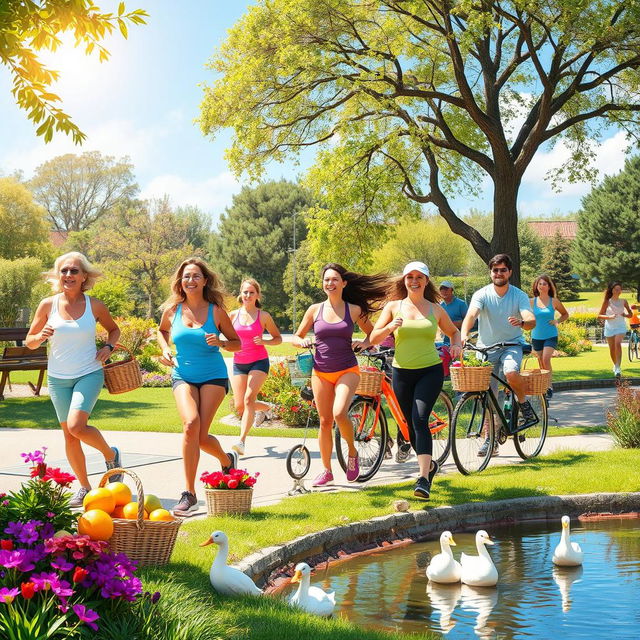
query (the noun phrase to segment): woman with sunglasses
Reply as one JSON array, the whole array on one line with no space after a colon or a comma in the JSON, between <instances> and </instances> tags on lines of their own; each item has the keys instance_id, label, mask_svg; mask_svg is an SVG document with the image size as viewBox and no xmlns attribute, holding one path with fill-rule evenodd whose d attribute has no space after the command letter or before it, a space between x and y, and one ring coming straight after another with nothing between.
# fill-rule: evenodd
<instances>
[{"instance_id":1,"label":"woman with sunglasses","mask_svg":"<svg viewBox=\"0 0 640 640\"><path fill-rule=\"evenodd\" d=\"M81 487L70 500L71 507L81 507L85 496L91 488L88 478L83 443L96 449L104 456L107 470L121 466L120 453L116 447L109 446L98 429L87 423L104 383L103 363L110 357L121 332L104 303L86 294L95 283L100 274L80 252L70 252L59 257L55 262L52 270L45 274L54 294L40 302L25 341L27 347L34 349L49 341L47 377L49 394L64 435L67 459ZM97 351L96 345L96 325L97 321L108 332L107 344ZM122 479L119 474L110 477L110 483Z\"/></svg>"},{"instance_id":2,"label":"woman with sunglasses","mask_svg":"<svg viewBox=\"0 0 640 640\"><path fill-rule=\"evenodd\" d=\"M197 256L183 261L172 277L171 294L162 306L163 312L157 335L162 352L161 363L172 367L173 393L183 425L183 444L182 448L185 479L185 489L173 510L175 516L191 516L198 508L195 490L195 481L201 450L217 458L225 472L237 465L237 453L226 453L217 438L209 433L211 423L228 390L229 383L227 368L220 350L237 351L241 344L224 306L224 295L222 283L206 262ZM170 341L177 347L175 356L170 346Z\"/></svg>"}]
</instances>

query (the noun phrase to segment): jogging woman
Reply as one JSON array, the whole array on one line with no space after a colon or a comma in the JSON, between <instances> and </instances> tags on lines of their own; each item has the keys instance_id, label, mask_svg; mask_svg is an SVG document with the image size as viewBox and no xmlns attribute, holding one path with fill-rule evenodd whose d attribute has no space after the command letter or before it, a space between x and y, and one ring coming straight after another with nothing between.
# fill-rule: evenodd
<instances>
[{"instance_id":1,"label":"jogging woman","mask_svg":"<svg viewBox=\"0 0 640 640\"><path fill-rule=\"evenodd\" d=\"M183 444L182 448L185 480L185 489L173 511L175 516L190 516L198 509L195 491L195 479L201 450L217 458L225 472L238 464L235 452L225 453L217 438L209 433L211 423L228 390L228 373L220 350L237 351L240 347L240 341L224 308L222 285L219 278L201 258L194 257L184 260L173 276L170 296L163 305L163 312L157 335L162 352L161 363L172 367L173 393L183 425ZM174 343L177 352L174 356L169 341Z\"/></svg>"},{"instance_id":2,"label":"jogging woman","mask_svg":"<svg viewBox=\"0 0 640 640\"><path fill-rule=\"evenodd\" d=\"M622 284L616 281L609 284L605 292L604 300L597 318L605 320L604 327L604 335L609 346L610 356L613 363L613 372L615 377L619 378L621 375L622 343L627 331L627 327L625 318L631 318L632 314L631 310L626 300L619 298L622 291Z\"/></svg>"},{"instance_id":3,"label":"jogging woman","mask_svg":"<svg viewBox=\"0 0 640 640\"><path fill-rule=\"evenodd\" d=\"M570 318L567 310L557 297L556 287L552 279L544 274L537 277L533 283L531 304L536 321L536 325L531 332L532 349L538 360L540 368L552 371L551 358L558 345L558 325ZM550 399L554 393L551 385L545 394ZM560 314L560 318L555 318L556 311Z\"/></svg>"},{"instance_id":4,"label":"jogging woman","mask_svg":"<svg viewBox=\"0 0 640 640\"><path fill-rule=\"evenodd\" d=\"M396 281L390 295L391 301L386 304L370 336L371 344L379 344L391 334L395 334L395 356L393 362L392 386L408 425L411 444L416 453L419 467L419 475L414 490L414 496L429 500L433 478L440 468L432 456L433 446L429 423L429 416L443 385L444 371L435 343L438 328L451 339L450 352L453 360L461 356L461 342L460 333L439 303L440 297L429 278L429 270L426 264L416 261L405 265L403 276Z\"/></svg>"},{"instance_id":5,"label":"jogging woman","mask_svg":"<svg viewBox=\"0 0 640 640\"><path fill-rule=\"evenodd\" d=\"M230 316L235 330L241 341L241 350L234 353L232 384L236 412L241 416L241 431L239 441L231 448L240 455L244 455L246 438L252 426L262 423L272 408L268 403L257 401L257 396L268 375L269 369L269 358L265 345L273 346L281 344L282 340L280 332L270 314L261 308L261 288L256 280L249 278L242 282L238 299L242 306L238 309L231 312ZM262 338L265 330L271 335L270 339Z\"/></svg>"},{"instance_id":6,"label":"jogging woman","mask_svg":"<svg viewBox=\"0 0 640 640\"><path fill-rule=\"evenodd\" d=\"M311 382L315 401L320 420L319 444L323 470L312 483L315 488L334 481L331 464L333 444L332 431L334 419L348 447L347 481L352 482L357 480L359 473L358 455L354 443L353 425L348 416L348 411L360 378L359 368L353 349L360 350L370 345L368 337L373 327L368 317L385 298L387 289L387 277L380 275L363 275L347 271L343 266L331 262L322 269L322 288L327 297L325 302L312 305L308 308L293 338L293 345L302 348L310 347L314 340L305 337L312 328L315 338L314 365ZM364 341L353 341L353 334L355 323L362 329L366 336Z\"/></svg>"},{"instance_id":7,"label":"jogging woman","mask_svg":"<svg viewBox=\"0 0 640 640\"><path fill-rule=\"evenodd\" d=\"M85 496L91 488L88 478L83 443L95 448L104 456L107 470L121 466L120 453L116 447L110 447L99 430L87 423L104 383L103 364L110 356L120 336L120 331L103 302L87 295L100 274L80 252L70 252L59 257L55 262L52 270L46 274L54 294L40 302L25 341L27 347L34 350L48 340L50 345L47 371L49 393L65 438L65 448L67 459L81 487L70 500L71 507L81 507ZM98 321L108 333L107 344L100 349L96 350L96 325ZM110 483L122 479L119 474L110 477Z\"/></svg>"}]
</instances>

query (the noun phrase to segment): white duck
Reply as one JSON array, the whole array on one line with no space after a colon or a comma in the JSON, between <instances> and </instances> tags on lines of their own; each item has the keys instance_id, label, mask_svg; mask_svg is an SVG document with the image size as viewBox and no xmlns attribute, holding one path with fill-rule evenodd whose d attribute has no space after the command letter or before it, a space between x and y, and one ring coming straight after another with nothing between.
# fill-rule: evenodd
<instances>
[{"instance_id":1,"label":"white duck","mask_svg":"<svg viewBox=\"0 0 640 640\"><path fill-rule=\"evenodd\" d=\"M213 587L219 594L231 596L250 595L262 595L263 593L248 576L241 571L233 567L227 566L228 552L228 537L223 531L214 531L207 541L203 542L200 546L206 546L212 544L218 544L219 550L210 569L210 581Z\"/></svg>"},{"instance_id":2,"label":"white duck","mask_svg":"<svg viewBox=\"0 0 640 640\"><path fill-rule=\"evenodd\" d=\"M476 533L475 539L478 552L478 556L469 556L462 552L460 561L461 565L461 583L472 586L495 586L498 581L498 573L490 555L484 546L487 544L494 545L486 531L481 530Z\"/></svg>"},{"instance_id":3,"label":"white duck","mask_svg":"<svg viewBox=\"0 0 640 640\"><path fill-rule=\"evenodd\" d=\"M440 537L441 552L433 557L426 569L426 575L430 581L444 584L460 582L461 574L461 566L459 562L454 559L450 546L457 546L450 531L444 531Z\"/></svg>"},{"instance_id":4,"label":"white duck","mask_svg":"<svg viewBox=\"0 0 640 640\"><path fill-rule=\"evenodd\" d=\"M325 617L331 616L335 608L335 592L326 592L318 587L310 586L310 581L311 567L306 563L303 562L296 565L294 575L291 580L291 583L299 583L299 586L295 594L289 599L289 603L300 608L309 613Z\"/></svg>"},{"instance_id":5,"label":"white duck","mask_svg":"<svg viewBox=\"0 0 640 640\"><path fill-rule=\"evenodd\" d=\"M560 566L578 566L582 564L583 560L583 553L579 544L575 542L570 542L570 516L564 515L561 520L562 524L562 531L560 543L556 547L552 559L554 564Z\"/></svg>"}]
</instances>

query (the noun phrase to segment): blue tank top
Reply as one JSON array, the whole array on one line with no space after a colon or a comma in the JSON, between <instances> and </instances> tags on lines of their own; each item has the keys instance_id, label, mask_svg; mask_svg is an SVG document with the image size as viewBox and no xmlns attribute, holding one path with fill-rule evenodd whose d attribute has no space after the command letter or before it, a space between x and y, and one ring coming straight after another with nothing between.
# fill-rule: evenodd
<instances>
[{"instance_id":1,"label":"blue tank top","mask_svg":"<svg viewBox=\"0 0 640 640\"><path fill-rule=\"evenodd\" d=\"M558 330L557 326L549 324L549 321L555 319L555 311L553 307L553 298L550 298L549 305L543 308L539 307L537 302L539 298L535 297L533 303L533 310L536 321L536 326L532 329L531 336L533 339L542 340L558 336Z\"/></svg>"},{"instance_id":2,"label":"blue tank top","mask_svg":"<svg viewBox=\"0 0 640 640\"><path fill-rule=\"evenodd\" d=\"M173 318L171 329L171 338L176 347L175 365L172 375L174 379L182 380L193 383L199 383L214 379L221 379L228 378L227 368L219 348L215 346L209 346L205 339L205 333L221 334L214 322L213 304L209 304L207 319L202 327L187 328L182 321L182 304L178 304Z\"/></svg>"}]
</instances>

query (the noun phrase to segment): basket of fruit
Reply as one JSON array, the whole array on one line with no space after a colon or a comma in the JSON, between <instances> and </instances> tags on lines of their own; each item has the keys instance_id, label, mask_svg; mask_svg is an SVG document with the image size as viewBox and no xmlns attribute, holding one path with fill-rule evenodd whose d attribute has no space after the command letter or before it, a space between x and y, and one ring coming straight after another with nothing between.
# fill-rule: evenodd
<instances>
[{"instance_id":1,"label":"basket of fruit","mask_svg":"<svg viewBox=\"0 0 640 640\"><path fill-rule=\"evenodd\" d=\"M486 391L489 387L493 365L489 362L481 360L473 354L465 354L464 357L450 365L450 375L452 387L455 391L463 392L482 391Z\"/></svg>"},{"instance_id":2,"label":"basket of fruit","mask_svg":"<svg viewBox=\"0 0 640 640\"><path fill-rule=\"evenodd\" d=\"M108 515L112 523L112 534L101 538L107 540L112 552L125 554L140 565L163 565L169 561L181 522L162 506L158 498L151 495L145 496L141 481L134 472L121 468L116 468L106 472L100 481L99 488L91 491L86 495L83 504L85 511L79 518L78 532L91 534L91 521L100 519L94 511L99 510ZM137 502L132 502L132 493L128 486L122 482L107 483L110 477L119 474L126 474L132 478L136 486Z\"/></svg>"}]
</instances>

